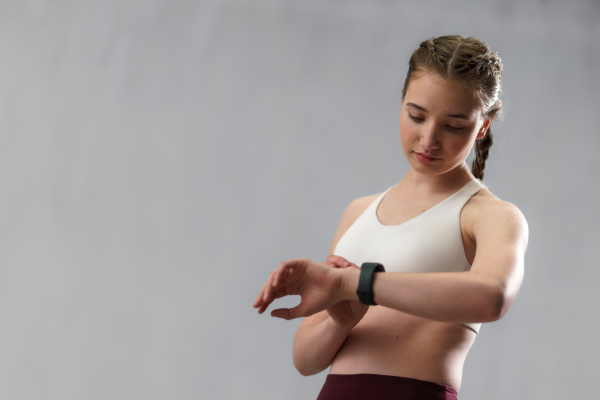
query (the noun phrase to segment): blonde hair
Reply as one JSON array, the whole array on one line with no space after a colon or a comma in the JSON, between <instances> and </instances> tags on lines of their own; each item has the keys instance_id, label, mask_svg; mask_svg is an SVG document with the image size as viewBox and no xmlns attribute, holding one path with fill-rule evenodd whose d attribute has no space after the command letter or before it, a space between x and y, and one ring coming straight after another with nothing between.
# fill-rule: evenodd
<instances>
[{"instance_id":1,"label":"blonde hair","mask_svg":"<svg viewBox=\"0 0 600 400\"><path fill-rule=\"evenodd\" d=\"M420 71L434 72L446 79L458 80L464 83L480 103L485 119L496 119L502 112L502 102L500 98L502 65L501 60L496 53L492 53L485 43L472 37L464 38L457 35L427 39L420 44L419 48L414 51L409 61L409 67L402 92L403 99L411 79ZM489 153L489 149L493 143L491 128L488 128L484 137L475 142L475 159L472 166L472 174L479 179L483 179L486 160Z\"/></svg>"}]
</instances>

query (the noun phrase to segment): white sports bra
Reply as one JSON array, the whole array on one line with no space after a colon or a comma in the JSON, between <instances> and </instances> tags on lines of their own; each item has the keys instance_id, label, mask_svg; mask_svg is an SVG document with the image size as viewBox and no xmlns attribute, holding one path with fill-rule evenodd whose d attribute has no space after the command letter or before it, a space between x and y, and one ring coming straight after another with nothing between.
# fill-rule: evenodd
<instances>
[{"instance_id":1,"label":"white sports bra","mask_svg":"<svg viewBox=\"0 0 600 400\"><path fill-rule=\"evenodd\" d=\"M334 254L341 256L359 266L366 262L377 262L383 264L387 272L458 272L470 270L471 266L465 255L460 225L460 214L463 207L473 195L486 186L476 179L469 182L458 191L425 212L399 225L390 226L381 224L376 215L376 211L381 201L390 188L376 198L343 235L336 246ZM476 332L480 329L481 323L464 323Z\"/></svg>"}]
</instances>

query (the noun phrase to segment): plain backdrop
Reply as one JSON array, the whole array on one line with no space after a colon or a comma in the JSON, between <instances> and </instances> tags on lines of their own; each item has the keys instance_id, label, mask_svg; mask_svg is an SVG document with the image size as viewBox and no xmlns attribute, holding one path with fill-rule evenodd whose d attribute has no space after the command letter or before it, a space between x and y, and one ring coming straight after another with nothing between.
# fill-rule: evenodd
<instances>
[{"instance_id":1,"label":"plain backdrop","mask_svg":"<svg viewBox=\"0 0 600 400\"><path fill-rule=\"evenodd\" d=\"M525 282L510 312L500 321L483 325L466 363L460 399L594 399L598 375L598 311L599 178L600 6L597 1L523 0L440 1L226 0L122 0L84 1L0 0L0 399L315 399L326 373L304 378L292 367L291 344L299 321L287 322L256 314L251 304L270 271L283 260L296 257L325 258L343 210L355 198L383 191L399 180L408 168L400 148L398 128L402 85L411 53L423 39L448 34L478 37L499 53L504 63L504 120L493 124L495 138L483 180L494 194L519 206L530 224ZM278 304L296 304L295 298Z\"/></svg>"}]
</instances>

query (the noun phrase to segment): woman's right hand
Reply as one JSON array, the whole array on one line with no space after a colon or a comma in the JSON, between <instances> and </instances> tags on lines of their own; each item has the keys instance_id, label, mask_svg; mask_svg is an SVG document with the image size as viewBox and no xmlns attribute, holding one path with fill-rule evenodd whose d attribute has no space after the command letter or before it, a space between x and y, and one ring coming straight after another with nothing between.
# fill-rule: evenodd
<instances>
[{"instance_id":1,"label":"woman's right hand","mask_svg":"<svg viewBox=\"0 0 600 400\"><path fill-rule=\"evenodd\" d=\"M354 326L361 320L368 310L369 306L363 304L356 300L344 300L336 303L326 310L333 322L343 327ZM324 263L325 264L335 268L361 268L340 256L333 255L329 255Z\"/></svg>"}]
</instances>

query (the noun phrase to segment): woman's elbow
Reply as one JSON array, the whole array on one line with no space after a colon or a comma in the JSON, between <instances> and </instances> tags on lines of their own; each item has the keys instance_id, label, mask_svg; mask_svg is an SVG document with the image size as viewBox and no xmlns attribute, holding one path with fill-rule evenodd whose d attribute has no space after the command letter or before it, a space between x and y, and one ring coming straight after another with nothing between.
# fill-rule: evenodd
<instances>
[{"instance_id":1,"label":"woman's elbow","mask_svg":"<svg viewBox=\"0 0 600 400\"><path fill-rule=\"evenodd\" d=\"M485 322L491 322L496 321L500 319L506 314L512 303L514 299L514 296L510 295L506 289L499 286L492 289L488 295L487 298L488 301L485 304L485 309L483 310L486 320Z\"/></svg>"},{"instance_id":2,"label":"woman's elbow","mask_svg":"<svg viewBox=\"0 0 600 400\"><path fill-rule=\"evenodd\" d=\"M322 371L328 367L328 365L324 366L320 366L317 360L312 359L312 358L308 352L296 343L294 344L293 353L292 351L294 365L297 370L301 375L305 376L309 376L314 375Z\"/></svg>"},{"instance_id":3,"label":"woman's elbow","mask_svg":"<svg viewBox=\"0 0 600 400\"><path fill-rule=\"evenodd\" d=\"M296 355L295 353L293 356L294 365L297 370L300 374L304 376L308 376L313 375L309 372L311 372L304 363L301 362Z\"/></svg>"},{"instance_id":4,"label":"woman's elbow","mask_svg":"<svg viewBox=\"0 0 600 400\"><path fill-rule=\"evenodd\" d=\"M304 362L294 355L294 365L297 370L301 375L305 376L309 376L314 375L322 371L327 368L327 366L323 368L319 368L313 365L308 365L308 363Z\"/></svg>"},{"instance_id":5,"label":"woman's elbow","mask_svg":"<svg viewBox=\"0 0 600 400\"><path fill-rule=\"evenodd\" d=\"M319 372L315 372L305 369L301 368L297 366L296 367L297 371L303 376L307 377L308 376L314 375Z\"/></svg>"}]
</instances>

